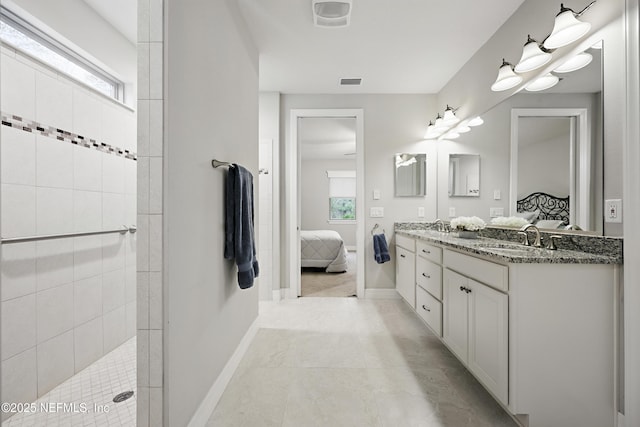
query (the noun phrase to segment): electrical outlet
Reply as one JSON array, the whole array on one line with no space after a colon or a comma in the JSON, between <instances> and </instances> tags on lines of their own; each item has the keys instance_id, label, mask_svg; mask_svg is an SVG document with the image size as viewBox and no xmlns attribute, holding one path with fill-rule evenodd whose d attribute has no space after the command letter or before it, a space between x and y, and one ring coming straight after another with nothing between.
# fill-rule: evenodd
<instances>
[{"instance_id":1,"label":"electrical outlet","mask_svg":"<svg viewBox=\"0 0 640 427\"><path fill-rule=\"evenodd\" d=\"M417 216L420 218L424 218L425 216L425 208L423 207L418 207L417 212Z\"/></svg>"},{"instance_id":2,"label":"electrical outlet","mask_svg":"<svg viewBox=\"0 0 640 427\"><path fill-rule=\"evenodd\" d=\"M605 222L610 223L622 223L622 199L610 199L605 201L605 213L604 211Z\"/></svg>"},{"instance_id":3,"label":"electrical outlet","mask_svg":"<svg viewBox=\"0 0 640 427\"><path fill-rule=\"evenodd\" d=\"M494 207L490 208L490 217L493 218L500 217L504 216L504 208L500 207Z\"/></svg>"},{"instance_id":4,"label":"electrical outlet","mask_svg":"<svg viewBox=\"0 0 640 427\"><path fill-rule=\"evenodd\" d=\"M378 189L374 189L373 192L373 200L379 200L381 196L380 194L380 190Z\"/></svg>"},{"instance_id":5,"label":"electrical outlet","mask_svg":"<svg viewBox=\"0 0 640 427\"><path fill-rule=\"evenodd\" d=\"M501 200L501 191L499 190L494 190L494 200Z\"/></svg>"},{"instance_id":6,"label":"electrical outlet","mask_svg":"<svg viewBox=\"0 0 640 427\"><path fill-rule=\"evenodd\" d=\"M370 210L370 217L375 218L379 218L384 217L384 208L382 207L371 207Z\"/></svg>"},{"instance_id":7,"label":"electrical outlet","mask_svg":"<svg viewBox=\"0 0 640 427\"><path fill-rule=\"evenodd\" d=\"M456 215L456 208L454 207L449 207L449 217L455 217Z\"/></svg>"}]
</instances>

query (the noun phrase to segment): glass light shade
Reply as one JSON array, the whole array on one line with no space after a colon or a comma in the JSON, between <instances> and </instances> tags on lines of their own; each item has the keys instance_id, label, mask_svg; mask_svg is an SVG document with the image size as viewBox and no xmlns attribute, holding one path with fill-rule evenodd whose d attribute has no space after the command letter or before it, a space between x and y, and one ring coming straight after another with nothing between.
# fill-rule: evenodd
<instances>
[{"instance_id":1,"label":"glass light shade","mask_svg":"<svg viewBox=\"0 0 640 427\"><path fill-rule=\"evenodd\" d=\"M460 134L453 131L449 131L449 132L444 135L443 135L442 139L456 139L460 137Z\"/></svg>"},{"instance_id":2,"label":"glass light shade","mask_svg":"<svg viewBox=\"0 0 640 427\"><path fill-rule=\"evenodd\" d=\"M559 81L558 77L550 73L542 76L528 84L525 88L528 91L541 91L552 87L556 85Z\"/></svg>"},{"instance_id":3,"label":"glass light shade","mask_svg":"<svg viewBox=\"0 0 640 427\"><path fill-rule=\"evenodd\" d=\"M500 67L498 75L496 80L491 87L491 90L496 92L510 89L516 86L522 82L523 78L520 76L514 73L511 64L503 61L503 65Z\"/></svg>"},{"instance_id":4,"label":"glass light shade","mask_svg":"<svg viewBox=\"0 0 640 427\"><path fill-rule=\"evenodd\" d=\"M455 124L459 122L459 120L455 115L454 110L450 107L448 105L444 113L443 120L443 124L447 126L449 126Z\"/></svg>"},{"instance_id":5,"label":"glass light shade","mask_svg":"<svg viewBox=\"0 0 640 427\"><path fill-rule=\"evenodd\" d=\"M537 42L529 38L529 42L524 47L522 56L519 62L515 67L515 72L521 73L534 70L546 64L551 60L552 56L551 54L542 50Z\"/></svg>"},{"instance_id":6,"label":"glass light shade","mask_svg":"<svg viewBox=\"0 0 640 427\"><path fill-rule=\"evenodd\" d=\"M579 39L587 33L591 29L591 24L587 22L582 22L578 20L572 10L563 10L556 16L553 30L551 34L544 42L544 47L548 49L556 49L567 45Z\"/></svg>"},{"instance_id":7,"label":"glass light shade","mask_svg":"<svg viewBox=\"0 0 640 427\"><path fill-rule=\"evenodd\" d=\"M454 127L453 132L461 134L464 133L471 131L471 129L469 126L460 124L455 129Z\"/></svg>"},{"instance_id":8,"label":"glass light shade","mask_svg":"<svg viewBox=\"0 0 640 427\"><path fill-rule=\"evenodd\" d=\"M467 124L467 126L473 127L481 125L484 123L483 119L479 116L477 116L469 121Z\"/></svg>"},{"instance_id":9,"label":"glass light shade","mask_svg":"<svg viewBox=\"0 0 640 427\"><path fill-rule=\"evenodd\" d=\"M436 119L434 125L436 130L442 130L447 128L448 126L444 121L442 117L441 117L439 113Z\"/></svg>"},{"instance_id":10,"label":"glass light shade","mask_svg":"<svg viewBox=\"0 0 640 427\"><path fill-rule=\"evenodd\" d=\"M554 72L561 73L566 73L578 70L588 65L593 59L592 55L586 52L583 52L572 57L566 61L561 65L554 69Z\"/></svg>"}]
</instances>

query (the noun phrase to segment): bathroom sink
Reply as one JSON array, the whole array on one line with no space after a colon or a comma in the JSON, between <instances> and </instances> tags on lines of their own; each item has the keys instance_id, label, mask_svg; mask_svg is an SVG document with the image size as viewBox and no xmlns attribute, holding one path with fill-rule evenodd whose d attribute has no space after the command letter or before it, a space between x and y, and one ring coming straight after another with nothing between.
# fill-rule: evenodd
<instances>
[{"instance_id":1,"label":"bathroom sink","mask_svg":"<svg viewBox=\"0 0 640 427\"><path fill-rule=\"evenodd\" d=\"M501 255L514 256L529 256L537 253L536 248L528 247L522 246L524 247L492 247L494 248L488 247L484 247L494 253Z\"/></svg>"}]
</instances>

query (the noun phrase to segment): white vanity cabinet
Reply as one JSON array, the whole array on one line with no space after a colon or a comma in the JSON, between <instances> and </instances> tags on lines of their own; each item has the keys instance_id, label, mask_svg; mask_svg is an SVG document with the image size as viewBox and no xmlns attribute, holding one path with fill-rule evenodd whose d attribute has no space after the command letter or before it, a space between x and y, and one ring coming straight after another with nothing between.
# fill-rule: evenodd
<instances>
[{"instance_id":1,"label":"white vanity cabinet","mask_svg":"<svg viewBox=\"0 0 640 427\"><path fill-rule=\"evenodd\" d=\"M399 235L396 238L396 290L402 297L412 308L416 309L416 294L415 288L416 284L415 273L415 240Z\"/></svg>"}]
</instances>

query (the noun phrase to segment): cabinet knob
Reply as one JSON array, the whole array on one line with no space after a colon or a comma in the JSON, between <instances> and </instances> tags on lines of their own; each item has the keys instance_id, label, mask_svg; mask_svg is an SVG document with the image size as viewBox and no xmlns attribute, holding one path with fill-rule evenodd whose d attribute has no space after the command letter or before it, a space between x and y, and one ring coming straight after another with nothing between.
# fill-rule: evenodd
<instances>
[{"instance_id":1,"label":"cabinet knob","mask_svg":"<svg viewBox=\"0 0 640 427\"><path fill-rule=\"evenodd\" d=\"M403 254L399 255L403 258L407 257Z\"/></svg>"},{"instance_id":2,"label":"cabinet knob","mask_svg":"<svg viewBox=\"0 0 640 427\"><path fill-rule=\"evenodd\" d=\"M460 286L460 291L464 291L467 289L463 286Z\"/></svg>"},{"instance_id":3,"label":"cabinet knob","mask_svg":"<svg viewBox=\"0 0 640 427\"><path fill-rule=\"evenodd\" d=\"M465 288L465 291L467 294L471 293L471 289L467 288Z\"/></svg>"},{"instance_id":4,"label":"cabinet knob","mask_svg":"<svg viewBox=\"0 0 640 427\"><path fill-rule=\"evenodd\" d=\"M423 253L430 254L431 252L427 250L423 249L422 250Z\"/></svg>"},{"instance_id":5,"label":"cabinet knob","mask_svg":"<svg viewBox=\"0 0 640 427\"><path fill-rule=\"evenodd\" d=\"M429 312L431 311L426 305L422 305L422 307L425 311Z\"/></svg>"},{"instance_id":6,"label":"cabinet knob","mask_svg":"<svg viewBox=\"0 0 640 427\"><path fill-rule=\"evenodd\" d=\"M425 273L422 273L422 276L428 279L430 279L430 275L426 275Z\"/></svg>"}]
</instances>

